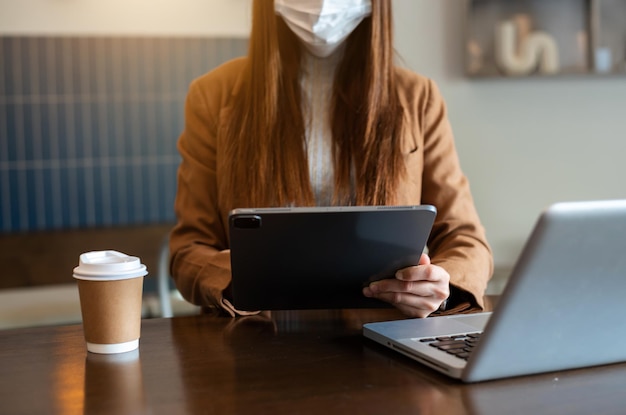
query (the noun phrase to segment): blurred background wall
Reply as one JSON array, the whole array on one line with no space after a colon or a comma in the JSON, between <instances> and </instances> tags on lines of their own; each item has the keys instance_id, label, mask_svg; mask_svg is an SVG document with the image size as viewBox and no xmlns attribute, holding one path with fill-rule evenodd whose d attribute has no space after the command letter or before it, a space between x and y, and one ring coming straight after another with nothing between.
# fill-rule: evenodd
<instances>
[{"instance_id":1,"label":"blurred background wall","mask_svg":"<svg viewBox=\"0 0 626 415\"><path fill-rule=\"evenodd\" d=\"M626 152L626 77L577 76L542 79L469 79L463 75L464 53L464 2L457 0L393 0L396 25L396 45L403 64L434 79L439 85L447 101L462 165L471 182L476 203L494 249L496 266L506 270L515 260L539 212L548 204L556 201L626 197L626 164L623 159ZM165 42L165 52L142 63L146 69L167 66L169 71L180 71L177 42L186 39L202 42L207 39L245 39L249 30L250 0L181 0L176 2L157 0L113 0L105 2L94 0L0 0L1 70L6 77L8 65L22 65L14 60L14 47L23 51L24 43L36 42L38 68L32 68L31 55L19 57L26 66L20 68L39 79L39 84L57 88L61 85L42 78L46 68L60 70L64 48L92 49L83 38L95 39L94 48L107 49L106 42L116 42L121 38L129 39L139 56L146 56L160 42ZM175 154L172 149L181 127L182 102L169 100L171 105L164 109L172 117L173 124L154 126L164 151L153 155L148 145L135 143L151 139L140 134L129 137L131 148L146 148L146 153L132 153L143 163L152 156L165 163L163 170L147 166L141 177L148 177L158 170L163 175L158 182L166 183L171 177ZM166 209L172 193L148 193L138 202L145 206L166 203L155 212L145 211L148 219L162 219L171 214ZM1 185L3 231L11 230L16 219L7 219L7 211L24 208L24 201L7 201L7 186L17 186L5 178ZM21 144L3 139L0 160L0 173L14 166L7 161L7 152L40 154L44 149L20 149ZM28 213L17 220L18 228L38 226L48 213L33 210L28 203ZM92 154L101 144L87 128L83 140L75 138L76 149L89 144ZM18 98L34 105L40 99L30 84L27 95ZM0 105L5 107L13 102L6 84L1 92ZM7 41L24 36L37 39L21 40L7 52ZM182 71L181 90L196 73ZM43 183L34 176L26 182L35 188ZM36 201L54 207L53 196ZM122 112L142 111L126 103ZM190 55L204 60L202 49L198 49ZM154 97L154 105L165 105L162 97ZM127 193L138 190L131 180ZM7 122L4 118L4 133L7 138ZM75 134L85 126L75 125ZM16 126L12 134L22 134ZM121 111L117 106L109 112ZM54 54L47 46L54 45ZM151 73L139 71L145 77ZM87 175L80 180L92 180Z\"/></svg>"}]
</instances>

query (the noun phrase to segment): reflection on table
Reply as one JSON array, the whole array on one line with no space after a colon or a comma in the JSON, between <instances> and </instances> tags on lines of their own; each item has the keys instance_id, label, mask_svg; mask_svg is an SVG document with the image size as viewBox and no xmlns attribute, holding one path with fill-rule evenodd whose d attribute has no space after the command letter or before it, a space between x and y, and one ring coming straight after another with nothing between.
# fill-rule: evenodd
<instances>
[{"instance_id":1,"label":"reflection on table","mask_svg":"<svg viewBox=\"0 0 626 415\"><path fill-rule=\"evenodd\" d=\"M441 414L518 414L555 413L575 414L622 413L626 399L622 390L626 381L626 364L555 373L468 385L447 378L363 337L360 328L365 322L404 318L393 309L367 310L284 311L237 319L203 315L143 321L139 351L117 356L100 356L86 353L81 325L0 331L0 413L58 414L123 413L169 414L174 413L271 413Z\"/></svg>"}]
</instances>

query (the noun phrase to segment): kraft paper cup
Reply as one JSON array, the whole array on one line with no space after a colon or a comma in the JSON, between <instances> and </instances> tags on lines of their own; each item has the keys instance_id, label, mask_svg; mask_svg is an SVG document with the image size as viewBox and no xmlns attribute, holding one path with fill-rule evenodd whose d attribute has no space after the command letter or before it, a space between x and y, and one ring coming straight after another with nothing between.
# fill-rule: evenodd
<instances>
[{"instance_id":1,"label":"kraft paper cup","mask_svg":"<svg viewBox=\"0 0 626 415\"><path fill-rule=\"evenodd\" d=\"M75 268L73 275L78 283L84 334L88 352L103 354L122 353L137 349L139 345L141 319L143 279L147 272L145 265L141 264L139 258L127 255L117 251L109 250L88 252L80 255L79 266Z\"/></svg>"}]
</instances>

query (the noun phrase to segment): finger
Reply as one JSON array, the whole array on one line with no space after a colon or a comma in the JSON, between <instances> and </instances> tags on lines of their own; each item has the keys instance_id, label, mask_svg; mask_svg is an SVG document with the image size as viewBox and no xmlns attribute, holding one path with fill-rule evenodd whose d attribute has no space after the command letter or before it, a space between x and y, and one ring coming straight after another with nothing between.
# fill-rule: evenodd
<instances>
[{"instance_id":1,"label":"finger","mask_svg":"<svg viewBox=\"0 0 626 415\"><path fill-rule=\"evenodd\" d=\"M446 272L442 269L438 267L430 265L420 265L401 269L396 272L395 277L397 280L406 281L427 281L436 282L440 281L445 278Z\"/></svg>"},{"instance_id":2,"label":"finger","mask_svg":"<svg viewBox=\"0 0 626 415\"><path fill-rule=\"evenodd\" d=\"M425 317L437 310L441 301L432 297L422 297L413 295L406 293L383 293L375 297L378 299L393 305L405 314L414 317Z\"/></svg>"},{"instance_id":3,"label":"finger","mask_svg":"<svg viewBox=\"0 0 626 415\"><path fill-rule=\"evenodd\" d=\"M403 313L408 316L413 317L426 317L438 309L441 303L449 294L449 290L441 290L436 287L421 294L431 293L428 295L422 295L410 292L402 291L398 292L392 291L380 291L379 284L372 284L372 286L363 288L363 294L367 297L375 298L393 305ZM419 285L434 285L431 283L426 283L420 282Z\"/></svg>"},{"instance_id":4,"label":"finger","mask_svg":"<svg viewBox=\"0 0 626 415\"><path fill-rule=\"evenodd\" d=\"M449 284L443 279L437 282L427 281L408 281L392 279L375 282L366 287L363 292L366 296L371 297L382 298L381 296L385 295L385 301L392 302L403 302L399 299L392 299L395 294L403 294L426 298L432 297L436 300L444 300L449 294ZM401 296L395 296L400 298Z\"/></svg>"},{"instance_id":5,"label":"finger","mask_svg":"<svg viewBox=\"0 0 626 415\"><path fill-rule=\"evenodd\" d=\"M422 253L418 262L418 266L412 266L398 270L395 275L395 278L406 280L419 280L424 278L419 277L420 270L422 266L431 265L430 259L428 255L424 253Z\"/></svg>"}]
</instances>

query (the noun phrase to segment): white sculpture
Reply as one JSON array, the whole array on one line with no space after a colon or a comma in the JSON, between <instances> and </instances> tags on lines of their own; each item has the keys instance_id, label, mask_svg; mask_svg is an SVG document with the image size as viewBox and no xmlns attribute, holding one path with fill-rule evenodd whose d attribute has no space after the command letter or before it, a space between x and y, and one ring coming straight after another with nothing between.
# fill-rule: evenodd
<instances>
[{"instance_id":1,"label":"white sculpture","mask_svg":"<svg viewBox=\"0 0 626 415\"><path fill-rule=\"evenodd\" d=\"M497 25L495 37L495 60L500 69L506 74L512 76L528 75L537 69L541 74L553 74L558 72L560 68L558 47L553 37L542 31L530 32L530 25L528 17L524 15L519 15L513 20L507 20Z\"/></svg>"}]
</instances>

